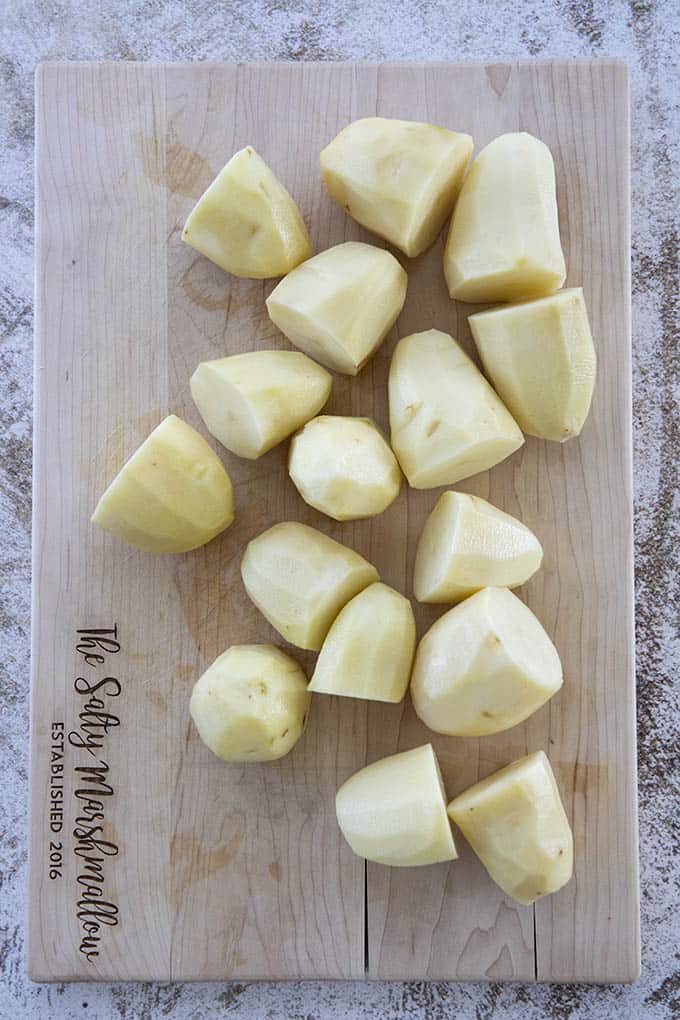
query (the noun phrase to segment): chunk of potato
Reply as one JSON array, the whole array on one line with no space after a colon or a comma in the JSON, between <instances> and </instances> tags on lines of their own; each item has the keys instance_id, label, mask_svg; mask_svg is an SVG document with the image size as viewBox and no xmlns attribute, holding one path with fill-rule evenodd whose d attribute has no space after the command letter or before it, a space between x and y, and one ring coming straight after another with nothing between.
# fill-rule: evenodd
<instances>
[{"instance_id":1,"label":"chunk of potato","mask_svg":"<svg viewBox=\"0 0 680 1020\"><path fill-rule=\"evenodd\" d=\"M397 497L401 483L401 473L393 453L375 424L370 419L327 415L317 417L307 423L291 442L289 461L289 473L302 498L310 505L338 521L350 520L374 516L383 512Z\"/></svg>"},{"instance_id":2,"label":"chunk of potato","mask_svg":"<svg viewBox=\"0 0 680 1020\"><path fill-rule=\"evenodd\" d=\"M303 219L292 197L253 148L248 145L232 157L194 207L186 221L182 235L184 241L226 271L238 277L263 278L283 276L312 254L311 242Z\"/></svg>"},{"instance_id":3,"label":"chunk of potato","mask_svg":"<svg viewBox=\"0 0 680 1020\"><path fill-rule=\"evenodd\" d=\"M472 153L473 142L470 136L430 124L401 120L372 117L355 121L342 130L321 153L322 176L331 197L359 223L398 247L409 257L417 256L434 242L453 207Z\"/></svg>"},{"instance_id":4,"label":"chunk of potato","mask_svg":"<svg viewBox=\"0 0 680 1020\"><path fill-rule=\"evenodd\" d=\"M441 495L426 522L418 543L414 571L414 593L418 601L428 603L458 602L484 587L493 586L513 588L524 583L540 568L543 554L541 545L533 532L518 520L479 497L459 492L448 491Z\"/></svg>"},{"instance_id":5,"label":"chunk of potato","mask_svg":"<svg viewBox=\"0 0 680 1020\"><path fill-rule=\"evenodd\" d=\"M297 522L285 522L272 526L248 544L241 565L242 578L247 592L253 602L277 631L290 643L309 650L319 650L333 621L345 604L359 592L378 579L378 571L357 553L313 528Z\"/></svg>"},{"instance_id":6,"label":"chunk of potato","mask_svg":"<svg viewBox=\"0 0 680 1020\"><path fill-rule=\"evenodd\" d=\"M490 468L519 448L524 442L521 432L508 411L471 360L448 334L434 329L404 337L396 346L389 371L389 404L392 447L411 486L420 489L451 484Z\"/></svg>"},{"instance_id":7,"label":"chunk of potato","mask_svg":"<svg viewBox=\"0 0 680 1020\"><path fill-rule=\"evenodd\" d=\"M279 759L290 751L303 732L311 701L306 678L298 663L273 645L234 645L219 656L195 684L190 701L190 713L202 740L217 756L228 762L264 762Z\"/></svg>"},{"instance_id":8,"label":"chunk of potato","mask_svg":"<svg viewBox=\"0 0 680 1020\"><path fill-rule=\"evenodd\" d=\"M376 350L397 319L405 300L407 285L406 273L391 253L374 246L357 242L347 242L331 248L310 259L288 274L273 290L266 302L269 317L294 345L326 366L343 374L356 375Z\"/></svg>"},{"instance_id":9,"label":"chunk of potato","mask_svg":"<svg viewBox=\"0 0 680 1020\"><path fill-rule=\"evenodd\" d=\"M407 690L415 651L416 635L415 622L410 602L398 592L382 583L377 582L370 585L348 602L332 624L321 649L310 685L310 691L393 703L401 702Z\"/></svg>"},{"instance_id":10,"label":"chunk of potato","mask_svg":"<svg viewBox=\"0 0 680 1020\"><path fill-rule=\"evenodd\" d=\"M226 448L241 457L256 459L286 438L317 414L329 398L332 382L330 374L302 353L289 351L255 351L200 363L190 379L192 397L209 431Z\"/></svg>"},{"instance_id":11,"label":"chunk of potato","mask_svg":"<svg viewBox=\"0 0 680 1020\"><path fill-rule=\"evenodd\" d=\"M426 745L385 758L363 768L348 779L340 788L336 797L336 815L342 833L354 853L376 863L394 866L418 866L453 860L458 856L446 810L445 793L438 763L431 745Z\"/></svg>"},{"instance_id":12,"label":"chunk of potato","mask_svg":"<svg viewBox=\"0 0 680 1020\"><path fill-rule=\"evenodd\" d=\"M101 497L91 521L143 551L163 553L185 552L205 544L228 527L234 519L233 489L229 476L218 457L199 433L178 417L170 415L154 430L122 468Z\"/></svg>"},{"instance_id":13,"label":"chunk of potato","mask_svg":"<svg viewBox=\"0 0 680 1020\"><path fill-rule=\"evenodd\" d=\"M470 316L468 320L486 372L523 431L530 435L561 442L579 435L589 411L596 377L596 358L582 288L570 288L541 299L503 307Z\"/></svg>"},{"instance_id":14,"label":"chunk of potato","mask_svg":"<svg viewBox=\"0 0 680 1020\"><path fill-rule=\"evenodd\" d=\"M527 133L510 133L499 136L486 146L477 157L464 181L453 215L444 255L444 270L450 296L457 300L469 302L498 302L525 299L549 294L561 287L567 274L560 240L553 159L549 149L543 142Z\"/></svg>"},{"instance_id":15,"label":"chunk of potato","mask_svg":"<svg viewBox=\"0 0 680 1020\"><path fill-rule=\"evenodd\" d=\"M540 897L562 888L571 878L573 869L573 838L550 763L542 750L529 755L492 774L457 797L448 806L449 816L459 827L491 877L507 894L520 903L530 905Z\"/></svg>"},{"instance_id":16,"label":"chunk of potato","mask_svg":"<svg viewBox=\"0 0 680 1020\"><path fill-rule=\"evenodd\" d=\"M562 666L554 645L532 611L506 588L489 587L481 590L447 612L434 623L418 645L411 681L411 694L415 710L424 723L436 732L464 736L482 736L509 729L526 719L549 700L562 685Z\"/></svg>"}]
</instances>

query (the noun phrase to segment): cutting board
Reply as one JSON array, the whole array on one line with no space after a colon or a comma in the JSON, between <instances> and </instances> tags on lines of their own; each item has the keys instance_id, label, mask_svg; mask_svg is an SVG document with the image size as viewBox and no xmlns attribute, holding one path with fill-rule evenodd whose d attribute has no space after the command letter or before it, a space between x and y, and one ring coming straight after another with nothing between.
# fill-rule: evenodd
<instances>
[{"instance_id":1,"label":"cutting board","mask_svg":"<svg viewBox=\"0 0 680 1020\"><path fill-rule=\"evenodd\" d=\"M620 62L558 62L499 64L284 64L244 65L46 64L37 74L36 359L29 970L35 980L364 978L622 981L635 979L639 968L632 554L628 83ZM315 695L306 735L287 758L269 765L224 765L201 744L188 716L193 681L230 643L282 641L246 598L238 570L245 543L276 521L299 519L350 545L376 564L384 581L410 594L415 543L439 492L404 490L387 512L371 521L337 524L303 504L286 473L286 444L249 463L216 446L234 481L237 515L234 526L207 546L184 556L154 556L131 549L88 523L99 494L150 430L171 411L206 433L190 398L188 380L198 361L253 349L289 346L267 318L264 301L274 283L232 279L180 241L181 225L196 200L235 149L252 143L296 197L318 251L350 238L376 242L328 199L320 182L318 152L350 120L372 114L432 121L474 135L476 151L499 133L526 129L546 141L554 154L568 285L584 285L600 364L592 411L582 436L562 446L531 439L509 460L459 486L518 516L538 534L546 550L543 568L521 592L560 650L566 676L563 690L524 724L495 737L464 739L435 736L420 723L411 707ZM543 747L552 761L575 837L575 878L564 890L527 908L512 902L492 882L460 836L458 862L418 869L386 869L353 856L335 824L334 795L341 782L366 762L431 740L437 751L450 797L515 758ZM397 337L433 327L450 332L473 354L466 316L475 308L450 302L444 287L441 237L427 254L408 262L409 295L395 329L358 379L335 376L329 412L371 416L387 428L386 377ZM443 608L415 606L421 634ZM294 652L308 670L314 656Z\"/></svg>"}]
</instances>

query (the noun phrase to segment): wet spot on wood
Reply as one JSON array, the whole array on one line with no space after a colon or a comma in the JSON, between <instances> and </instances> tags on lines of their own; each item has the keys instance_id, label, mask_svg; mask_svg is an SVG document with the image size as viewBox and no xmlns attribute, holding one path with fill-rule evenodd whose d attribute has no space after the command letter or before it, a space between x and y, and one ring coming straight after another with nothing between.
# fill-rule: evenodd
<instances>
[{"instance_id":1,"label":"wet spot on wood","mask_svg":"<svg viewBox=\"0 0 680 1020\"><path fill-rule=\"evenodd\" d=\"M498 97L502 96L506 88L512 72L512 66L509 64L496 64L489 65L485 68L488 81Z\"/></svg>"},{"instance_id":2,"label":"wet spot on wood","mask_svg":"<svg viewBox=\"0 0 680 1020\"><path fill-rule=\"evenodd\" d=\"M205 158L197 152L178 142L174 142L164 147L160 139L139 132L135 139L137 149L146 178L153 183L165 187L173 194L178 194L198 200L217 175Z\"/></svg>"},{"instance_id":3,"label":"wet spot on wood","mask_svg":"<svg viewBox=\"0 0 680 1020\"><path fill-rule=\"evenodd\" d=\"M208 311L228 311L230 302L230 292L225 275L208 260L202 257L198 257L189 265L180 278L180 285L185 295L192 303Z\"/></svg>"}]
</instances>

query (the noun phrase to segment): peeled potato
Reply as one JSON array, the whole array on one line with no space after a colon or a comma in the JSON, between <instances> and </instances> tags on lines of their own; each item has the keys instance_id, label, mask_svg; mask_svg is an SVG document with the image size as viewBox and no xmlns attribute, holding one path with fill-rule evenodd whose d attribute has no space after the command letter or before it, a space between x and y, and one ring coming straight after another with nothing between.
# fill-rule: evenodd
<instances>
[{"instance_id":1,"label":"peeled potato","mask_svg":"<svg viewBox=\"0 0 680 1020\"><path fill-rule=\"evenodd\" d=\"M542 299L503 307L470 316L468 320L486 372L523 431L529 435L562 442L580 433L590 408L596 373L596 358L582 288L571 288Z\"/></svg>"},{"instance_id":2,"label":"peeled potato","mask_svg":"<svg viewBox=\"0 0 680 1020\"><path fill-rule=\"evenodd\" d=\"M355 854L377 863L395 866L418 866L453 860L458 857L446 811L445 794L438 764L431 744L390 756L365 767L348 779L339 790L336 797L337 820L344 837Z\"/></svg>"},{"instance_id":3,"label":"peeled potato","mask_svg":"<svg viewBox=\"0 0 680 1020\"><path fill-rule=\"evenodd\" d=\"M506 588L488 587L476 593L440 617L425 635L418 646L411 681L411 694L415 710L424 723L436 732L464 736L482 736L509 729L526 719L549 700L562 684L562 666L554 645L531 610Z\"/></svg>"},{"instance_id":4,"label":"peeled potato","mask_svg":"<svg viewBox=\"0 0 680 1020\"><path fill-rule=\"evenodd\" d=\"M484 587L493 586L513 588L524 583L539 569L543 554L541 544L533 533L518 520L479 497L463 493L449 491L441 495L427 520L418 543L414 571L414 593L418 601L428 603L458 602Z\"/></svg>"},{"instance_id":5,"label":"peeled potato","mask_svg":"<svg viewBox=\"0 0 680 1020\"><path fill-rule=\"evenodd\" d=\"M143 551L163 553L180 553L202 546L228 527L234 519L233 493L230 478L218 457L200 434L178 417L170 415L155 429L127 462L101 497L91 521Z\"/></svg>"},{"instance_id":6,"label":"peeled potato","mask_svg":"<svg viewBox=\"0 0 680 1020\"><path fill-rule=\"evenodd\" d=\"M573 868L573 838L550 763L542 750L511 764L478 783L453 800L448 807L448 814L459 827L492 878L503 891L520 903L530 905L542 896L557 891L571 879Z\"/></svg>"},{"instance_id":7,"label":"peeled potato","mask_svg":"<svg viewBox=\"0 0 680 1020\"><path fill-rule=\"evenodd\" d=\"M241 566L243 582L250 598L276 630L290 643L309 650L319 651L333 621L345 604L359 592L378 579L378 571L357 553L313 528L296 522L285 522L272 526L248 544Z\"/></svg>"},{"instance_id":8,"label":"peeled potato","mask_svg":"<svg viewBox=\"0 0 680 1020\"><path fill-rule=\"evenodd\" d=\"M431 246L453 208L473 149L472 137L430 124L374 117L353 121L321 152L321 168L324 181L331 197L362 225L400 248L407 256L414 257Z\"/></svg>"},{"instance_id":9,"label":"peeled potato","mask_svg":"<svg viewBox=\"0 0 680 1020\"><path fill-rule=\"evenodd\" d=\"M234 645L219 656L195 684L190 701L190 713L203 742L218 756L228 762L264 762L279 759L290 751L303 732L311 700L304 672L294 660L273 645Z\"/></svg>"},{"instance_id":10,"label":"peeled potato","mask_svg":"<svg viewBox=\"0 0 680 1020\"><path fill-rule=\"evenodd\" d=\"M404 337L396 346L389 371L389 404L392 447L411 486L420 489L451 484L490 468L504 459L521 446L524 440L516 423L474 364L449 335L434 329Z\"/></svg>"},{"instance_id":11,"label":"peeled potato","mask_svg":"<svg viewBox=\"0 0 680 1020\"><path fill-rule=\"evenodd\" d=\"M338 521L370 517L382 513L397 497L401 483L401 473L393 453L375 424L370 419L336 416L319 416L308 422L291 442L289 461L289 473L302 498L310 505Z\"/></svg>"},{"instance_id":12,"label":"peeled potato","mask_svg":"<svg viewBox=\"0 0 680 1020\"><path fill-rule=\"evenodd\" d=\"M275 287L266 302L270 318L295 346L328 367L344 374L356 375L380 345L399 315L406 296L407 278L405 271L390 253L374 246L357 242L347 242L328 249L299 266Z\"/></svg>"},{"instance_id":13,"label":"peeled potato","mask_svg":"<svg viewBox=\"0 0 680 1020\"><path fill-rule=\"evenodd\" d=\"M266 278L284 275L312 254L311 242L299 209L288 192L253 148L248 145L232 157L197 203L187 218L182 235L184 241L226 271L236 276L251 278Z\"/></svg>"},{"instance_id":14,"label":"peeled potato","mask_svg":"<svg viewBox=\"0 0 680 1020\"><path fill-rule=\"evenodd\" d=\"M407 690L415 648L416 634L415 622L410 602L398 592L384 584L378 582L370 585L348 602L332 624L321 649L309 688L310 691L394 703L401 701Z\"/></svg>"},{"instance_id":15,"label":"peeled potato","mask_svg":"<svg viewBox=\"0 0 680 1020\"><path fill-rule=\"evenodd\" d=\"M332 383L331 376L320 366L300 352L271 350L251 352L200 363L191 378L192 397L209 431L229 450L241 457L256 459L286 438L317 413L328 400Z\"/></svg>"},{"instance_id":16,"label":"peeled potato","mask_svg":"<svg viewBox=\"0 0 680 1020\"><path fill-rule=\"evenodd\" d=\"M560 240L553 159L549 149L543 142L527 133L510 133L499 136L484 148L473 163L464 181L453 215L444 256L444 270L450 296L457 300L469 302L499 302L525 299L550 294L561 287L567 274Z\"/></svg>"}]
</instances>

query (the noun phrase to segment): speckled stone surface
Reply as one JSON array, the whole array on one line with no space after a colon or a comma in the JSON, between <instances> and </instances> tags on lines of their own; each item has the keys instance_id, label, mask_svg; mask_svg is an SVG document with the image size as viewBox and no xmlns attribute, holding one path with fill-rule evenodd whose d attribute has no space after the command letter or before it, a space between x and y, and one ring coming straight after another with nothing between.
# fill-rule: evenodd
<instances>
[{"instance_id":1,"label":"speckled stone surface","mask_svg":"<svg viewBox=\"0 0 680 1020\"><path fill-rule=\"evenodd\" d=\"M552 0L493 2L486 0L351 0L211 2L196 0L148 0L138 3L109 0L5 0L0 5L0 529L0 750L3 780L0 789L0 1018L200 1018L223 1014L238 1020L389 1020L453 1018L483 1020L578 1020L680 1017L678 901L679 861L677 721L680 717L678 636L679 576L678 452L680 448L678 384L680 97L676 67L680 48L680 10L676 0ZM490 59L617 56L629 62L632 88L633 290L636 572L642 917L642 979L637 985L614 987L365 983L138 985L32 985L26 978L24 956L30 588L32 339L33 73L43 59L203 60Z\"/></svg>"}]
</instances>

